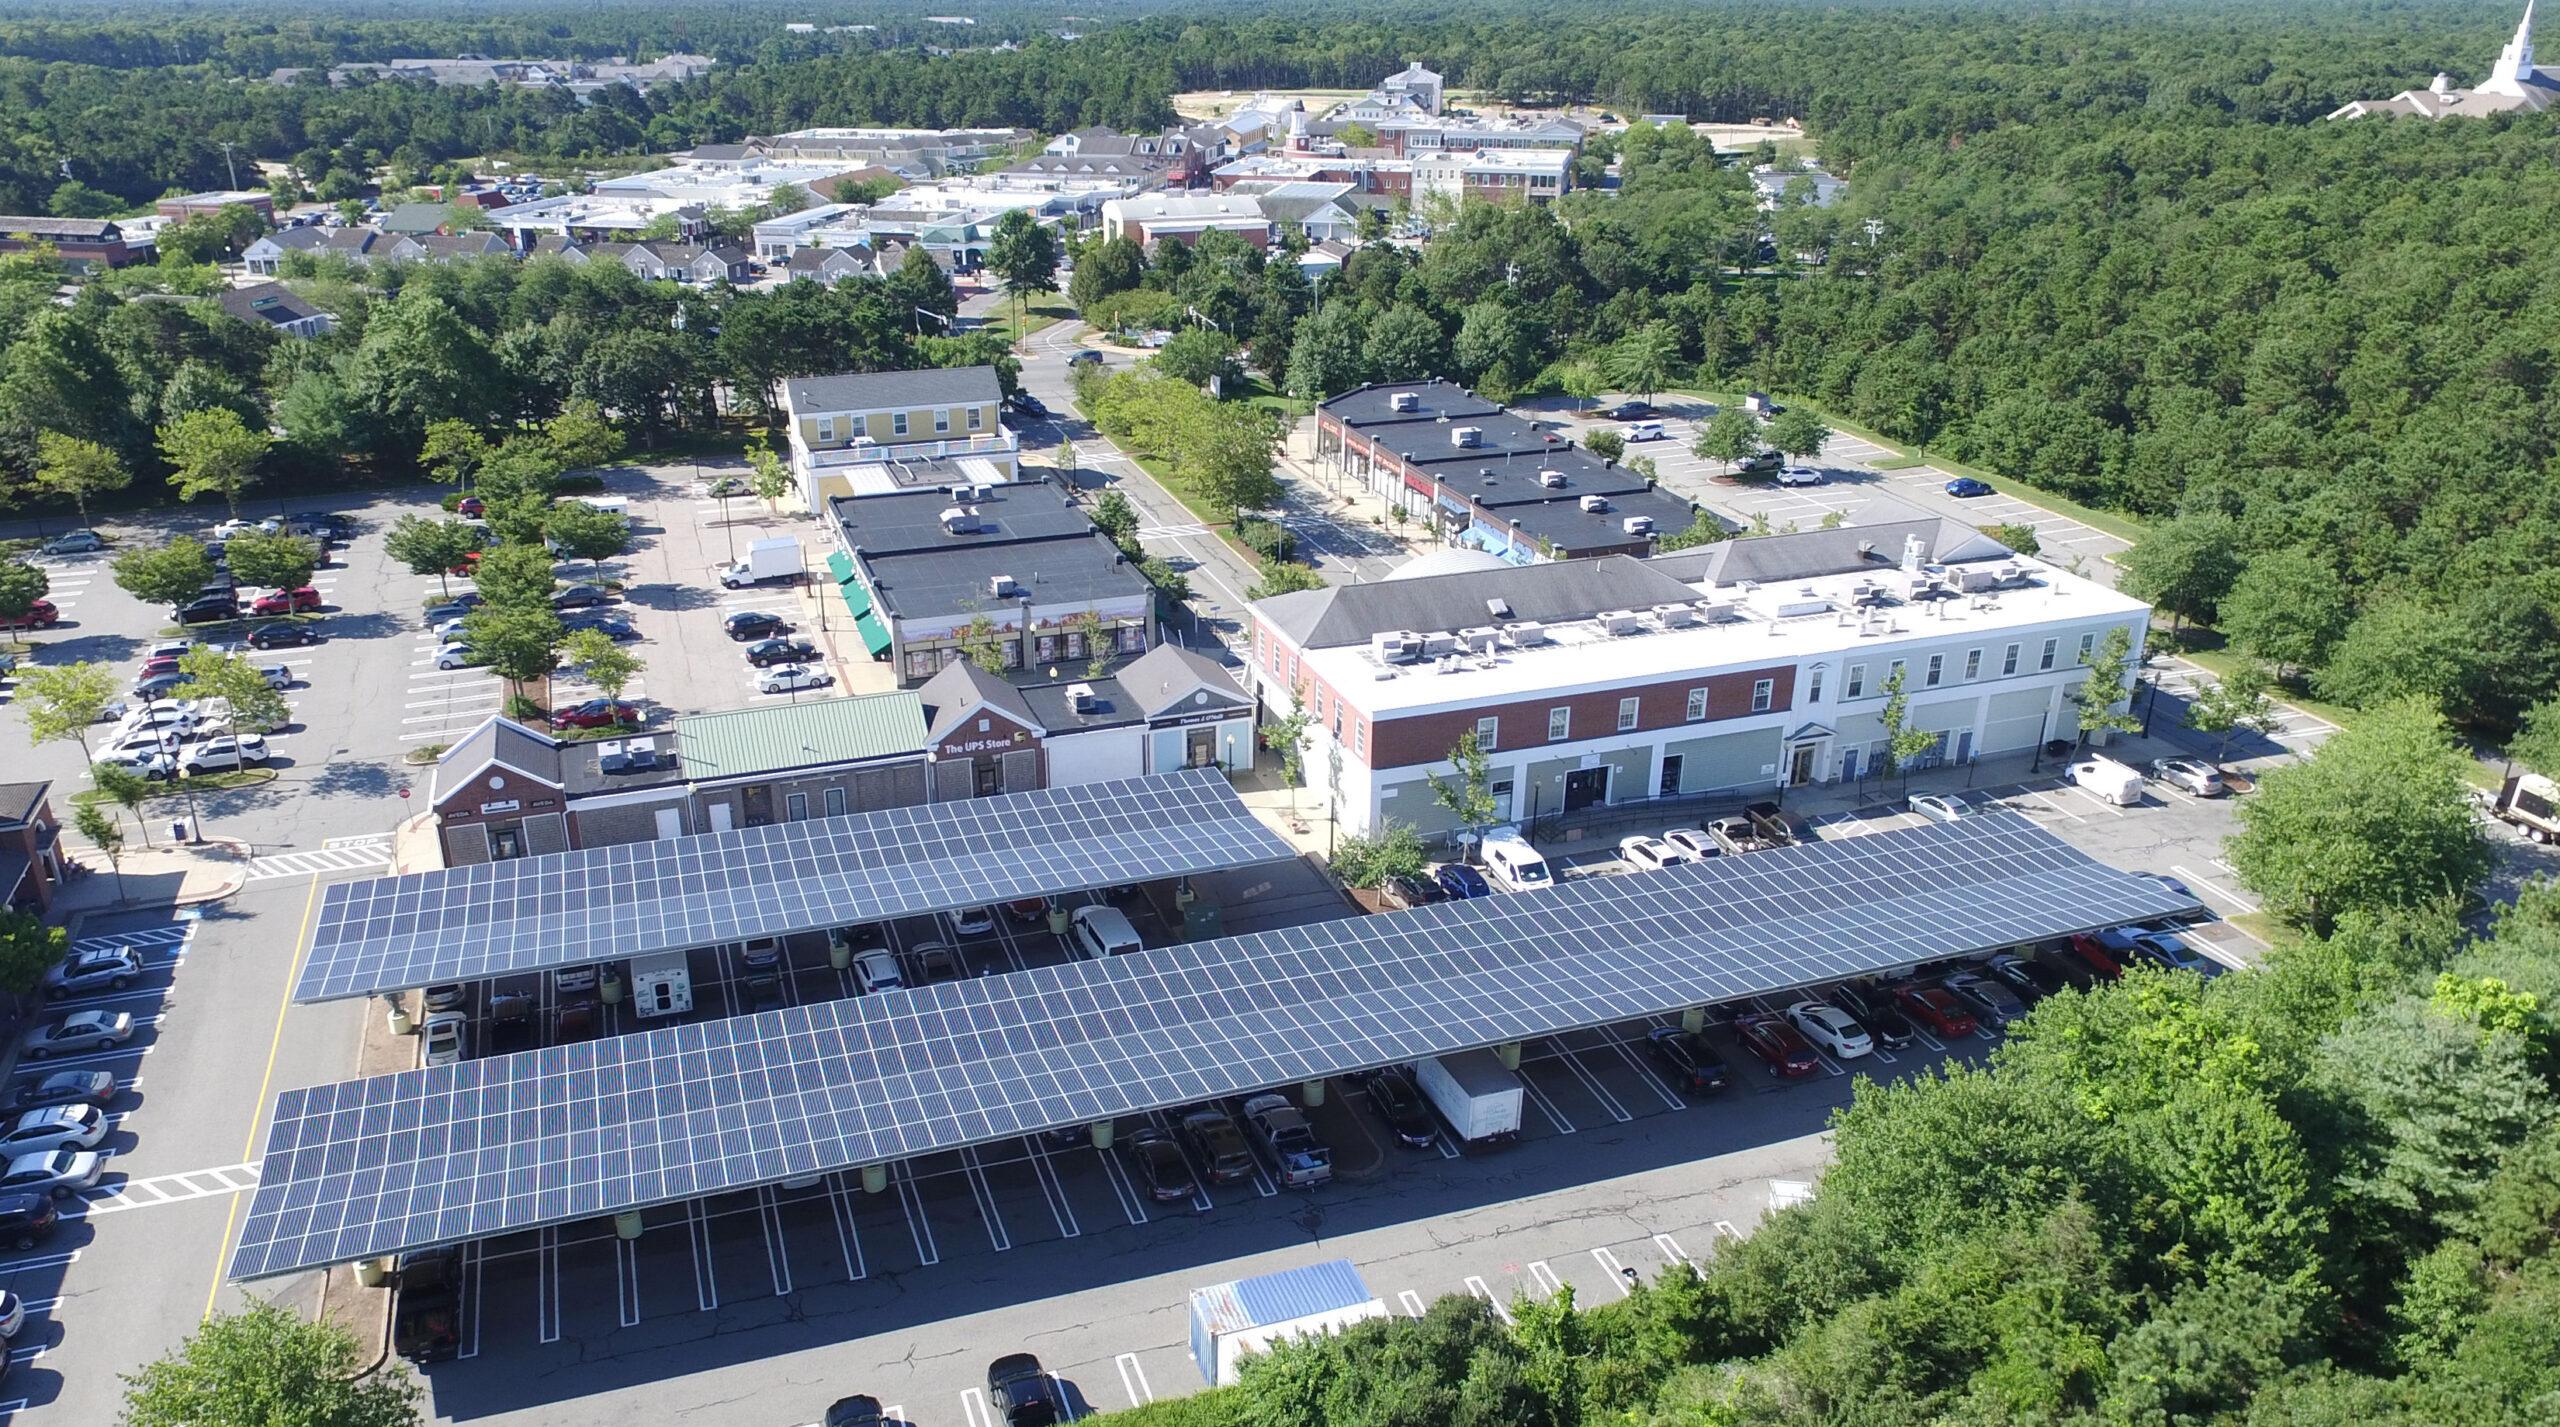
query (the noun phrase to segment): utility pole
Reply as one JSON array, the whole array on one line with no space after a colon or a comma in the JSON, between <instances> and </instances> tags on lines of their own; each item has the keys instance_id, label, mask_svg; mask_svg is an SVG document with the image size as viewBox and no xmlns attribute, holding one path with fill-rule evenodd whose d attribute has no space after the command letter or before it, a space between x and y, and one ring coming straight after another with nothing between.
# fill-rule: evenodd
<instances>
[{"instance_id":1,"label":"utility pole","mask_svg":"<svg viewBox=\"0 0 2560 1427\"><path fill-rule=\"evenodd\" d=\"M231 188L236 191L238 187L235 163L233 157L233 152L236 146L233 141L223 141L219 144L224 153Z\"/></svg>"}]
</instances>

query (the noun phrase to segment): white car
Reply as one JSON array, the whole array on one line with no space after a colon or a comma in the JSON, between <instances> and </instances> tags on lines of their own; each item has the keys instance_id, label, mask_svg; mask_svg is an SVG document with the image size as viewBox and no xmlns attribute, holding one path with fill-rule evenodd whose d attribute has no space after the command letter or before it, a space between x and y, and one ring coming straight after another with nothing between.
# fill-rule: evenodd
<instances>
[{"instance_id":1,"label":"white car","mask_svg":"<svg viewBox=\"0 0 2560 1427\"><path fill-rule=\"evenodd\" d=\"M1819 1001L1805 1001L1791 1004L1786 1011L1788 1022L1808 1040L1840 1059L1857 1059L1871 1054L1874 1047L1869 1033L1844 1011Z\"/></svg>"},{"instance_id":2,"label":"white car","mask_svg":"<svg viewBox=\"0 0 2560 1427\"><path fill-rule=\"evenodd\" d=\"M766 669L758 676L756 685L759 693L776 694L825 687L833 682L831 674L807 665L785 664Z\"/></svg>"},{"instance_id":3,"label":"white car","mask_svg":"<svg viewBox=\"0 0 2560 1427\"><path fill-rule=\"evenodd\" d=\"M852 968L861 993L866 994L893 989L905 989L905 983L894 956L885 949L873 949L859 954L853 959Z\"/></svg>"},{"instance_id":4,"label":"white car","mask_svg":"<svg viewBox=\"0 0 2560 1427\"><path fill-rule=\"evenodd\" d=\"M1720 856L1721 850L1706 830L1692 827L1669 829L1660 836L1662 842L1684 854L1692 861L1701 861Z\"/></svg>"},{"instance_id":5,"label":"white car","mask_svg":"<svg viewBox=\"0 0 2560 1427\"><path fill-rule=\"evenodd\" d=\"M1826 477L1820 469L1802 465L1791 464L1781 468L1775 479L1777 484L1783 486L1817 486L1825 483Z\"/></svg>"},{"instance_id":6,"label":"white car","mask_svg":"<svg viewBox=\"0 0 2560 1427\"><path fill-rule=\"evenodd\" d=\"M1618 846L1619 856L1632 870L1647 871L1690 862L1695 860L1684 852L1657 838L1641 835L1624 838Z\"/></svg>"},{"instance_id":7,"label":"white car","mask_svg":"<svg viewBox=\"0 0 2560 1427\"><path fill-rule=\"evenodd\" d=\"M424 1064L431 1067L455 1064L465 1057L469 1014L460 1010L432 1012L427 1018L423 1030Z\"/></svg>"},{"instance_id":8,"label":"white car","mask_svg":"<svg viewBox=\"0 0 2560 1427\"><path fill-rule=\"evenodd\" d=\"M172 700L157 700L130 709L120 717L118 733L141 731L168 732L182 735L193 728L206 711L192 701Z\"/></svg>"},{"instance_id":9,"label":"white car","mask_svg":"<svg viewBox=\"0 0 2560 1427\"><path fill-rule=\"evenodd\" d=\"M435 667L441 670L452 670L477 666L481 661L465 642L448 642L439 647L435 656Z\"/></svg>"},{"instance_id":10,"label":"white car","mask_svg":"<svg viewBox=\"0 0 2560 1427\"><path fill-rule=\"evenodd\" d=\"M1106 905L1089 905L1076 908L1071 914L1070 950L1078 959L1103 960L1115 955L1134 953L1144 949L1143 941L1128 917L1117 908Z\"/></svg>"},{"instance_id":11,"label":"white car","mask_svg":"<svg viewBox=\"0 0 2560 1427\"><path fill-rule=\"evenodd\" d=\"M191 745L179 756L178 765L191 775L219 771L228 771L265 763L270 755L264 738L256 734L236 735L222 734Z\"/></svg>"},{"instance_id":12,"label":"white car","mask_svg":"<svg viewBox=\"0 0 2560 1427\"><path fill-rule=\"evenodd\" d=\"M288 666L280 664L259 666L259 672L270 688L280 691L287 689L295 682L295 677Z\"/></svg>"},{"instance_id":13,"label":"white car","mask_svg":"<svg viewBox=\"0 0 2560 1427\"><path fill-rule=\"evenodd\" d=\"M146 743L135 746L112 747L101 751L93 761L96 765L118 768L151 780L164 780L174 775L176 760L168 753ZM147 740L148 735L136 735Z\"/></svg>"},{"instance_id":14,"label":"white car","mask_svg":"<svg viewBox=\"0 0 2560 1427\"><path fill-rule=\"evenodd\" d=\"M47 1192L57 1199L65 1199L80 1191L95 1187L102 1176L105 1158L96 1151L64 1149L31 1153L8 1162L5 1171L0 1171L0 1191Z\"/></svg>"},{"instance_id":15,"label":"white car","mask_svg":"<svg viewBox=\"0 0 2560 1427\"><path fill-rule=\"evenodd\" d=\"M228 540L260 529L259 524L236 518L217 523L212 532L214 539Z\"/></svg>"},{"instance_id":16,"label":"white car","mask_svg":"<svg viewBox=\"0 0 2560 1427\"><path fill-rule=\"evenodd\" d=\"M86 1150L95 1148L106 1135L107 1126L104 1114L93 1104L56 1105L26 1112L4 1131L0 1131L0 1158L15 1160L27 1155L62 1149Z\"/></svg>"},{"instance_id":17,"label":"white car","mask_svg":"<svg viewBox=\"0 0 2560 1427\"><path fill-rule=\"evenodd\" d=\"M103 537L93 530L78 530L54 537L39 545L39 553L50 556L56 556L101 551L105 545Z\"/></svg>"},{"instance_id":18,"label":"white car","mask_svg":"<svg viewBox=\"0 0 2560 1427\"><path fill-rule=\"evenodd\" d=\"M180 658L200 647L199 642L191 639L180 639L157 643L146 649L141 657L145 663L164 658Z\"/></svg>"},{"instance_id":19,"label":"white car","mask_svg":"<svg viewBox=\"0 0 2560 1427\"><path fill-rule=\"evenodd\" d=\"M442 643L460 643L465 633L465 617L455 617L434 625L431 633Z\"/></svg>"},{"instance_id":20,"label":"white car","mask_svg":"<svg viewBox=\"0 0 2560 1427\"><path fill-rule=\"evenodd\" d=\"M1937 822L1953 822L1972 816L1976 809L1960 794L1945 794L1915 793L1906 800L1909 810Z\"/></svg>"},{"instance_id":21,"label":"white car","mask_svg":"<svg viewBox=\"0 0 2560 1427\"><path fill-rule=\"evenodd\" d=\"M994 910L990 905L945 912L944 920L955 937L963 939L988 935L995 930Z\"/></svg>"}]
</instances>

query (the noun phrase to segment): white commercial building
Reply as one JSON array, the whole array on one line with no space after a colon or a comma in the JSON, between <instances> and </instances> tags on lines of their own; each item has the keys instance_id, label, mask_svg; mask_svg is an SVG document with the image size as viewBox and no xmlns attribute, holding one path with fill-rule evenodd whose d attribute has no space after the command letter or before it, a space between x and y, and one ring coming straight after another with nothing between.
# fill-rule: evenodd
<instances>
[{"instance_id":1,"label":"white commercial building","mask_svg":"<svg viewBox=\"0 0 2560 1427\"><path fill-rule=\"evenodd\" d=\"M1876 775L1889 737L1882 717L1895 674L1908 704L1904 726L1937 734L1933 748L1904 766L1933 766L2017 753L2078 732L2072 693L2112 629L2130 633L2128 671L2139 664L2150 610L2140 601L2009 550L1971 527L1877 499L1851 527L1725 542L1647 561L1621 555L1516 568L1433 574L1275 596L1253 605L1252 686L1267 717L1302 705L1312 718L1304 766L1314 787L1333 787L1345 833L1368 833L1390 818L1436 835L1453 828L1427 780L1450 773L1449 754L1470 731L1492 759L1491 788L1505 820L1529 820L1594 806L1741 795Z\"/></svg>"}]
</instances>

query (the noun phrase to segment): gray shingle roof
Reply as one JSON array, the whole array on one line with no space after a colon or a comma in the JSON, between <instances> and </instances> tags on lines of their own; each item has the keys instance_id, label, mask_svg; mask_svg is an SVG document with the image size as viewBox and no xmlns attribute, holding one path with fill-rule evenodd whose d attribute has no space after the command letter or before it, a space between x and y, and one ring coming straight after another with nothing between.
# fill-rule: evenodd
<instances>
[{"instance_id":1,"label":"gray shingle roof","mask_svg":"<svg viewBox=\"0 0 2560 1427\"><path fill-rule=\"evenodd\" d=\"M437 797L448 787L468 781L490 766L499 766L557 788L564 787L558 741L498 715L492 715L439 756L436 772Z\"/></svg>"},{"instance_id":2,"label":"gray shingle roof","mask_svg":"<svg viewBox=\"0 0 2560 1427\"><path fill-rule=\"evenodd\" d=\"M981 670L965 657L944 667L916 691L927 720L927 744L939 744L957 728L970 710L981 702L1008 715L1030 728L1045 728L1019 690L1001 678Z\"/></svg>"},{"instance_id":3,"label":"gray shingle roof","mask_svg":"<svg viewBox=\"0 0 2560 1427\"><path fill-rule=\"evenodd\" d=\"M1733 540L1657 558L1649 563L1687 583L1735 584L1745 580L1770 583L1825 575L1894 568L1900 564L1907 536L1918 536L1931 563L1961 563L2012 558L2014 552L1961 520L1933 515L1888 497L1876 497L1854 512L1850 523L1837 528Z\"/></svg>"},{"instance_id":4,"label":"gray shingle roof","mask_svg":"<svg viewBox=\"0 0 2560 1427\"><path fill-rule=\"evenodd\" d=\"M1190 704L1192 693L1206 691L1212 701L1245 707L1250 700L1229 671L1206 656L1181 646L1162 643L1117 672L1115 679L1129 693L1138 713L1150 719Z\"/></svg>"},{"instance_id":5,"label":"gray shingle roof","mask_svg":"<svg viewBox=\"0 0 2560 1427\"><path fill-rule=\"evenodd\" d=\"M1545 623L1589 616L1603 610L1635 608L1696 599L1696 593L1656 563L1615 555L1506 569L1338 586L1274 596L1255 603L1255 610L1302 648L1324 648L1365 643L1373 634L1405 630L1443 631L1494 624L1487 601L1498 597L1508 603L1514 619Z\"/></svg>"},{"instance_id":6,"label":"gray shingle roof","mask_svg":"<svg viewBox=\"0 0 2560 1427\"><path fill-rule=\"evenodd\" d=\"M981 365L972 367L809 377L784 382L786 401L795 413L880 410L942 405L993 403L1001 397L1000 383L993 366Z\"/></svg>"}]
</instances>

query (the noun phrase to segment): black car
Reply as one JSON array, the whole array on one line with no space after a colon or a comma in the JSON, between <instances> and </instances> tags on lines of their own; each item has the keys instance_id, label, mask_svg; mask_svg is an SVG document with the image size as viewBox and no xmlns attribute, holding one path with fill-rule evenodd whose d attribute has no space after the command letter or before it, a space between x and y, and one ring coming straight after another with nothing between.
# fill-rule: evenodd
<instances>
[{"instance_id":1,"label":"black car","mask_svg":"<svg viewBox=\"0 0 2560 1427\"><path fill-rule=\"evenodd\" d=\"M620 615L603 611L589 610L569 612L560 620L564 633L587 631L598 632L617 642L638 639L638 632L628 620Z\"/></svg>"},{"instance_id":2,"label":"black car","mask_svg":"<svg viewBox=\"0 0 2560 1427\"><path fill-rule=\"evenodd\" d=\"M236 599L228 595L201 597L175 609L175 621L182 625L223 622L238 619L240 614Z\"/></svg>"},{"instance_id":3,"label":"black car","mask_svg":"<svg viewBox=\"0 0 2560 1427\"><path fill-rule=\"evenodd\" d=\"M392 1338L395 1351L411 1362L421 1364L453 1358L459 1350L459 1302L456 1290L460 1252L450 1247L403 1255L399 1263Z\"/></svg>"},{"instance_id":4,"label":"black car","mask_svg":"<svg viewBox=\"0 0 2560 1427\"><path fill-rule=\"evenodd\" d=\"M1460 900L1492 896L1492 888L1480 871L1465 864L1452 863L1440 866L1434 873L1434 880L1450 900Z\"/></svg>"},{"instance_id":5,"label":"black car","mask_svg":"<svg viewBox=\"0 0 2560 1427\"><path fill-rule=\"evenodd\" d=\"M762 667L781 664L813 662L818 657L815 647L807 641L784 638L772 638L759 641L748 646L745 653L748 662L753 666Z\"/></svg>"},{"instance_id":6,"label":"black car","mask_svg":"<svg viewBox=\"0 0 2560 1427\"><path fill-rule=\"evenodd\" d=\"M1069 356L1068 363L1070 368L1082 366L1102 366L1104 361L1103 354L1095 349L1080 349Z\"/></svg>"},{"instance_id":7,"label":"black car","mask_svg":"<svg viewBox=\"0 0 2560 1427\"><path fill-rule=\"evenodd\" d=\"M252 649L265 650L320 644L325 637L316 630L304 624L283 622L264 625L251 632L246 641Z\"/></svg>"},{"instance_id":8,"label":"black car","mask_svg":"<svg viewBox=\"0 0 2560 1427\"><path fill-rule=\"evenodd\" d=\"M1151 1198L1159 1202L1180 1202L1192 1198L1198 1190L1188 1163L1172 1136L1159 1129L1147 1128L1132 1133L1125 1141L1129 1156Z\"/></svg>"},{"instance_id":9,"label":"black car","mask_svg":"<svg viewBox=\"0 0 2560 1427\"><path fill-rule=\"evenodd\" d=\"M1654 410L1649 403L1641 400L1629 400L1609 409L1603 414L1609 419L1623 421L1647 418L1654 416Z\"/></svg>"},{"instance_id":10,"label":"black car","mask_svg":"<svg viewBox=\"0 0 2560 1427\"><path fill-rule=\"evenodd\" d=\"M1828 1000L1867 1029L1875 1042L1886 1050L1896 1050L1912 1044L1917 1030L1895 1005L1890 994L1865 985L1849 984L1833 988L1824 994Z\"/></svg>"},{"instance_id":11,"label":"black car","mask_svg":"<svg viewBox=\"0 0 2560 1427\"><path fill-rule=\"evenodd\" d=\"M828 1407L823 1417L821 1427L882 1427L889 1421L876 1397L858 1394L838 1399Z\"/></svg>"},{"instance_id":12,"label":"black car","mask_svg":"<svg viewBox=\"0 0 2560 1427\"><path fill-rule=\"evenodd\" d=\"M956 950L946 944L932 943L918 949L914 957L918 985L926 985L962 979L967 973Z\"/></svg>"},{"instance_id":13,"label":"black car","mask_svg":"<svg viewBox=\"0 0 2560 1427\"><path fill-rule=\"evenodd\" d=\"M483 603L483 598L475 592L467 592L426 608L422 620L430 629L452 620L465 617Z\"/></svg>"},{"instance_id":14,"label":"black car","mask_svg":"<svg viewBox=\"0 0 2560 1427\"><path fill-rule=\"evenodd\" d=\"M118 1095L117 1081L111 1073L103 1070L67 1070L54 1072L16 1087L9 1101L11 1109L23 1110L78 1104L107 1105Z\"/></svg>"},{"instance_id":15,"label":"black car","mask_svg":"<svg viewBox=\"0 0 2560 1427\"><path fill-rule=\"evenodd\" d=\"M790 626L779 616L770 612L749 610L734 613L724 618L723 627L729 639L740 642L768 639L788 632Z\"/></svg>"},{"instance_id":16,"label":"black car","mask_svg":"<svg viewBox=\"0 0 2560 1427\"><path fill-rule=\"evenodd\" d=\"M1005 405L1017 413L1032 418L1045 418L1050 414L1048 408L1037 397L1026 391L1017 391L1005 398Z\"/></svg>"},{"instance_id":17,"label":"black car","mask_svg":"<svg viewBox=\"0 0 2560 1427\"><path fill-rule=\"evenodd\" d=\"M1723 1091L1729 1084L1728 1068L1701 1035L1675 1027L1664 1027L1648 1034L1648 1047L1657 1062L1677 1087L1687 1092L1704 1094Z\"/></svg>"},{"instance_id":18,"label":"black car","mask_svg":"<svg viewBox=\"0 0 2560 1427\"><path fill-rule=\"evenodd\" d=\"M605 591L593 585L577 584L555 591L550 598L555 611L590 609L610 603L613 597Z\"/></svg>"},{"instance_id":19,"label":"black car","mask_svg":"<svg viewBox=\"0 0 2560 1427\"><path fill-rule=\"evenodd\" d=\"M1437 881L1427 877L1398 875L1390 878L1379 888L1381 901L1389 907L1410 909L1448 900L1448 894Z\"/></svg>"},{"instance_id":20,"label":"black car","mask_svg":"<svg viewBox=\"0 0 2560 1427\"><path fill-rule=\"evenodd\" d=\"M1255 1173L1256 1162L1240 1128L1224 1111L1212 1107L1189 1112L1179 1122L1180 1130L1212 1181L1222 1183L1237 1182Z\"/></svg>"},{"instance_id":21,"label":"black car","mask_svg":"<svg viewBox=\"0 0 2560 1427\"><path fill-rule=\"evenodd\" d=\"M2024 955L2008 954L1993 957L1985 966L1991 976L2003 983L2030 1005L2068 988L2071 983L2058 971Z\"/></svg>"},{"instance_id":22,"label":"black car","mask_svg":"<svg viewBox=\"0 0 2560 1427\"><path fill-rule=\"evenodd\" d=\"M1049 1427L1064 1415L1063 1394L1033 1354L1017 1352L991 1362L987 1375L987 1399L995 1414L1010 1427Z\"/></svg>"},{"instance_id":23,"label":"black car","mask_svg":"<svg viewBox=\"0 0 2560 1427\"><path fill-rule=\"evenodd\" d=\"M1438 1127L1420 1091L1406 1073L1400 1070L1380 1070L1367 1078L1363 1088L1371 1104L1401 1143L1409 1147L1420 1148L1432 1146L1438 1139Z\"/></svg>"},{"instance_id":24,"label":"black car","mask_svg":"<svg viewBox=\"0 0 2560 1427\"><path fill-rule=\"evenodd\" d=\"M26 1251L52 1236L59 1224L59 1209L50 1195L39 1192L14 1192L0 1195L0 1240L20 1251Z\"/></svg>"}]
</instances>

